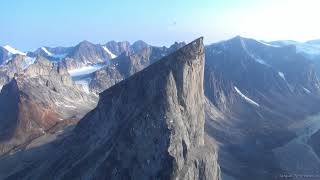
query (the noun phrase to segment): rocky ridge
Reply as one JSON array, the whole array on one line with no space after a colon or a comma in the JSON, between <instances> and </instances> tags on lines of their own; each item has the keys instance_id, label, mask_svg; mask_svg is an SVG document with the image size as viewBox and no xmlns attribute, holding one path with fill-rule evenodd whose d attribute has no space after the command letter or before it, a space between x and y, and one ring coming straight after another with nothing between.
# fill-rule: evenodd
<instances>
[{"instance_id":1,"label":"rocky ridge","mask_svg":"<svg viewBox=\"0 0 320 180\"><path fill-rule=\"evenodd\" d=\"M217 163L215 145L210 143L205 136L204 129L205 118L203 101L204 97L203 81L204 65L204 49L202 37L186 46L112 87L100 94L100 100L98 106L81 120L71 135L52 145L47 151L51 152L50 156L44 156L45 161L40 158L36 161L16 171L5 179L46 179L50 178L57 179L77 179L81 178L88 179L210 179L215 180L220 178L220 171Z\"/></svg>"}]
</instances>

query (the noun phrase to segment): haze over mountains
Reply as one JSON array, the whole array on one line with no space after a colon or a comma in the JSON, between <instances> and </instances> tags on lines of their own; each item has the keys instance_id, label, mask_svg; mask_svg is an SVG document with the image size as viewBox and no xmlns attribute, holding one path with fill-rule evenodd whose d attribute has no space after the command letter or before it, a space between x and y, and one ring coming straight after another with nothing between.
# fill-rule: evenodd
<instances>
[{"instance_id":1,"label":"haze over mountains","mask_svg":"<svg viewBox=\"0 0 320 180\"><path fill-rule=\"evenodd\" d=\"M238 36L232 39L204 46L201 38L187 45L183 43L176 43L169 47L156 47L141 41L133 43L112 41L102 45L84 41L73 47L41 47L34 52L25 53L8 46L0 47L0 85L2 89L0 95L0 179L182 179L269 180L276 179L285 174L315 174L320 171L319 151L320 109L320 83L319 79L320 65L320 42L317 40L300 43L292 41L263 42Z\"/></svg>"}]
</instances>

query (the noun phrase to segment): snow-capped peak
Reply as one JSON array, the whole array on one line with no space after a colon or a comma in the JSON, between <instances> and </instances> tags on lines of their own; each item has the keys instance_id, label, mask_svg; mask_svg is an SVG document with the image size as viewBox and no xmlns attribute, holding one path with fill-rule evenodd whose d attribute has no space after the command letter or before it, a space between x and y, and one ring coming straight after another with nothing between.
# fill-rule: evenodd
<instances>
[{"instance_id":1,"label":"snow-capped peak","mask_svg":"<svg viewBox=\"0 0 320 180\"><path fill-rule=\"evenodd\" d=\"M49 56L53 56L53 53L52 53L45 48L46 47L41 47L42 50Z\"/></svg>"},{"instance_id":2,"label":"snow-capped peak","mask_svg":"<svg viewBox=\"0 0 320 180\"><path fill-rule=\"evenodd\" d=\"M10 54L17 54L24 55L25 57L26 53L20 51L8 45L6 45L2 47L7 50Z\"/></svg>"},{"instance_id":3,"label":"snow-capped peak","mask_svg":"<svg viewBox=\"0 0 320 180\"><path fill-rule=\"evenodd\" d=\"M111 59L113 59L117 57L117 56L110 51L106 46L102 46L103 49L110 55Z\"/></svg>"}]
</instances>

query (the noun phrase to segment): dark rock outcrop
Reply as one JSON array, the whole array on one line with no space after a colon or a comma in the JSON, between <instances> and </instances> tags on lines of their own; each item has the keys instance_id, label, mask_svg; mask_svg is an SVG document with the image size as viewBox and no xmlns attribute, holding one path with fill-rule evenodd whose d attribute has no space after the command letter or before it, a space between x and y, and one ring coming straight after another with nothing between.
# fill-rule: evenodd
<instances>
[{"instance_id":1,"label":"dark rock outcrop","mask_svg":"<svg viewBox=\"0 0 320 180\"><path fill-rule=\"evenodd\" d=\"M204 71L204 46L201 38L184 47L129 78L119 83L100 94L100 100L98 106L81 120L72 134L61 141L54 144L55 148L44 158L33 158L39 160L28 164L5 179L143 179L208 179L213 180L220 179L220 173L214 144L209 145L204 133L205 116L204 111L203 75ZM7 160L1 159L0 164Z\"/></svg>"}]
</instances>

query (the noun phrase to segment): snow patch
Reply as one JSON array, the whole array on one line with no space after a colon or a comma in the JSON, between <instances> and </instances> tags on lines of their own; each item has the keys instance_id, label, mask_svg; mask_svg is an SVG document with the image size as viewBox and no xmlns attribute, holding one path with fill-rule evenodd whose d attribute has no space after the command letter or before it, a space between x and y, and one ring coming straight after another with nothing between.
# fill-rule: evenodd
<instances>
[{"instance_id":1,"label":"snow patch","mask_svg":"<svg viewBox=\"0 0 320 180\"><path fill-rule=\"evenodd\" d=\"M41 47L42 50L49 56L53 56L53 53L49 52L45 47Z\"/></svg>"},{"instance_id":2,"label":"snow patch","mask_svg":"<svg viewBox=\"0 0 320 180\"><path fill-rule=\"evenodd\" d=\"M303 86L304 91L309 94L311 93L311 91L304 87Z\"/></svg>"},{"instance_id":3,"label":"snow patch","mask_svg":"<svg viewBox=\"0 0 320 180\"><path fill-rule=\"evenodd\" d=\"M90 65L88 66L83 67L76 69L70 70L68 71L71 76L73 77L80 76L84 75L89 74L98 70L104 67L104 65Z\"/></svg>"},{"instance_id":4,"label":"snow patch","mask_svg":"<svg viewBox=\"0 0 320 180\"><path fill-rule=\"evenodd\" d=\"M117 56L110 51L106 46L102 46L103 49L110 55L111 59L113 59L117 57Z\"/></svg>"},{"instance_id":5,"label":"snow patch","mask_svg":"<svg viewBox=\"0 0 320 180\"><path fill-rule=\"evenodd\" d=\"M63 106L67 108L76 108L76 107L72 105L68 105L60 102L56 102L54 103L58 106Z\"/></svg>"},{"instance_id":6,"label":"snow patch","mask_svg":"<svg viewBox=\"0 0 320 180\"><path fill-rule=\"evenodd\" d=\"M234 88L239 95L245 100L251 104L252 104L259 107L260 105L248 97L243 94L235 85Z\"/></svg>"},{"instance_id":7,"label":"snow patch","mask_svg":"<svg viewBox=\"0 0 320 180\"><path fill-rule=\"evenodd\" d=\"M47 134L46 133L43 128L39 128L39 129L43 134Z\"/></svg>"},{"instance_id":8,"label":"snow patch","mask_svg":"<svg viewBox=\"0 0 320 180\"><path fill-rule=\"evenodd\" d=\"M278 75L284 80L286 80L285 77L284 73L282 72L278 72Z\"/></svg>"},{"instance_id":9,"label":"snow patch","mask_svg":"<svg viewBox=\"0 0 320 180\"><path fill-rule=\"evenodd\" d=\"M117 57L117 56L110 51L106 46L102 46L102 47L111 57L111 59L113 59Z\"/></svg>"},{"instance_id":10,"label":"snow patch","mask_svg":"<svg viewBox=\"0 0 320 180\"><path fill-rule=\"evenodd\" d=\"M41 48L48 56L61 60L65 58L68 54L67 53L61 54L55 54L51 52L46 48L45 47L41 47Z\"/></svg>"},{"instance_id":11,"label":"snow patch","mask_svg":"<svg viewBox=\"0 0 320 180\"><path fill-rule=\"evenodd\" d=\"M34 64L34 63L36 59L37 58L27 57L26 57L23 62L22 64L22 68L23 70L27 69L30 65Z\"/></svg>"},{"instance_id":12,"label":"snow patch","mask_svg":"<svg viewBox=\"0 0 320 180\"><path fill-rule=\"evenodd\" d=\"M274 45L267 43L263 41L257 41L260 43L267 46L272 47L281 47L277 45Z\"/></svg>"},{"instance_id":13,"label":"snow patch","mask_svg":"<svg viewBox=\"0 0 320 180\"><path fill-rule=\"evenodd\" d=\"M262 59L258 57L259 58L255 57L252 53L251 54L247 48L246 44L242 38L240 38L241 45L245 52L253 59L257 62L264 65L269 66L271 65L268 64Z\"/></svg>"},{"instance_id":14,"label":"snow patch","mask_svg":"<svg viewBox=\"0 0 320 180\"><path fill-rule=\"evenodd\" d=\"M76 84L81 86L81 87L84 91L85 92L88 94L90 94L89 84L90 80L89 78L85 79L75 81Z\"/></svg>"},{"instance_id":15,"label":"snow patch","mask_svg":"<svg viewBox=\"0 0 320 180\"><path fill-rule=\"evenodd\" d=\"M252 57L259 63L267 66L271 66L270 65L266 63L263 59L259 58Z\"/></svg>"},{"instance_id":16,"label":"snow patch","mask_svg":"<svg viewBox=\"0 0 320 180\"><path fill-rule=\"evenodd\" d=\"M26 53L20 51L8 45L5 45L3 48L7 50L9 53L14 55L17 54L24 55L25 57Z\"/></svg>"}]
</instances>

